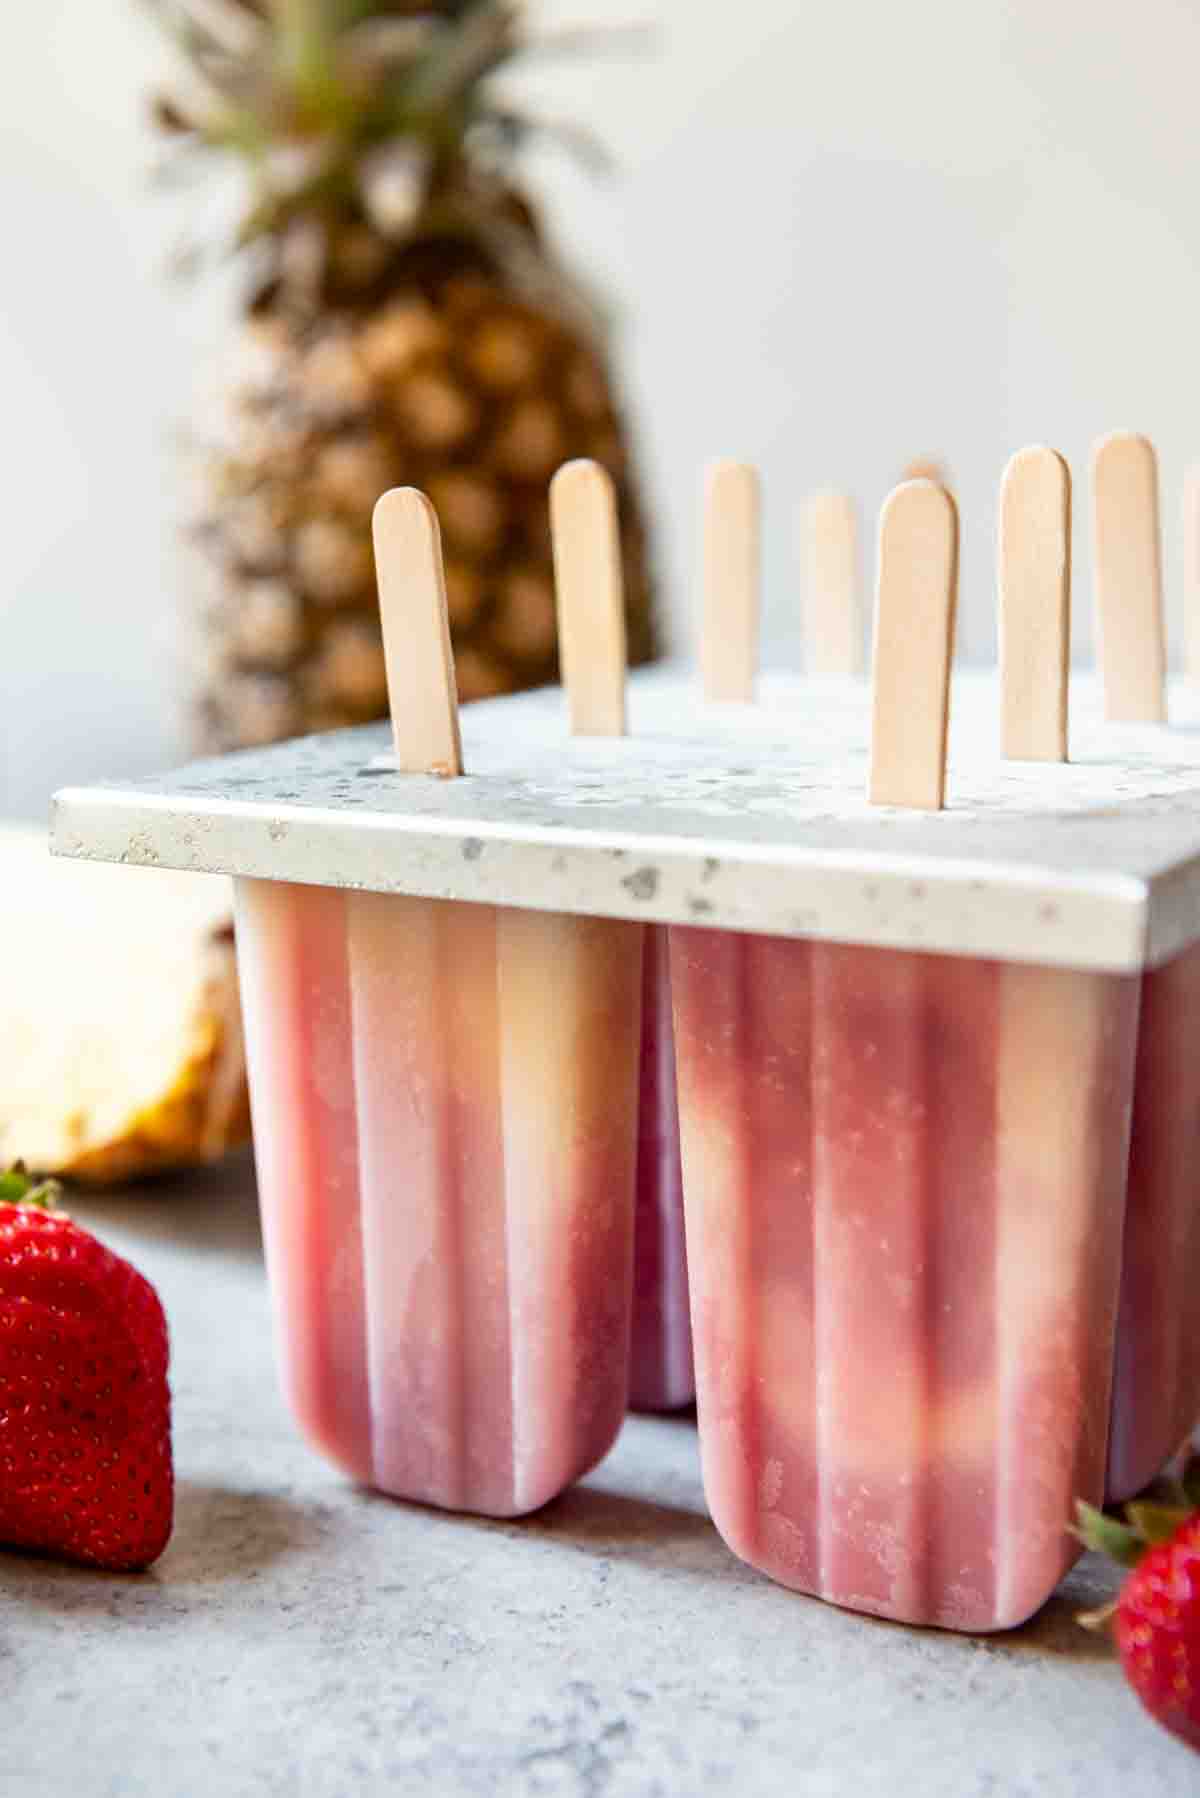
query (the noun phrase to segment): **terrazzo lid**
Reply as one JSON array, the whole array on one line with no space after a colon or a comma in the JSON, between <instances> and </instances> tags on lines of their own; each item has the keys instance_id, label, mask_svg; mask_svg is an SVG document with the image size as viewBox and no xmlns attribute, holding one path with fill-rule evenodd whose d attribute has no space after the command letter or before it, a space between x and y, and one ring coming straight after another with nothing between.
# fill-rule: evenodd
<instances>
[{"instance_id":1,"label":"terrazzo lid","mask_svg":"<svg viewBox=\"0 0 1200 1798\"><path fill-rule=\"evenodd\" d=\"M1200 938L1200 701L1181 685L1171 690L1172 726L1106 726L1094 678L1073 682L1070 764L1001 762L997 751L995 674L968 670L955 677L947 808L938 814L873 807L866 800L869 698L866 683L844 678L764 677L757 706L703 705L690 675L654 669L630 679L628 737L571 739L558 688L467 707L461 719L466 776L452 781L397 772L386 725L339 732L200 762L166 775L60 791L53 807L52 848L62 855L444 898L1120 971L1155 965Z\"/></svg>"}]
</instances>

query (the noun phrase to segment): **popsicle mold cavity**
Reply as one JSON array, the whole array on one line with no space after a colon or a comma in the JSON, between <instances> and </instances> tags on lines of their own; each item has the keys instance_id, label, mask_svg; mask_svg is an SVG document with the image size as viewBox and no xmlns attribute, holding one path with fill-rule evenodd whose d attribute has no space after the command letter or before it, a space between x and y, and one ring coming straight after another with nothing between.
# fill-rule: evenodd
<instances>
[{"instance_id":1,"label":"popsicle mold cavity","mask_svg":"<svg viewBox=\"0 0 1200 1798\"><path fill-rule=\"evenodd\" d=\"M1018 1624L1047 1598L1078 1551L1065 1530L1076 1498L1103 1494L1138 1006L1136 978L918 953L820 944L683 927L671 932L685 1201L704 1482L716 1525L735 1553L783 1583L844 1605L909 1622L987 1631Z\"/></svg>"},{"instance_id":2,"label":"popsicle mold cavity","mask_svg":"<svg viewBox=\"0 0 1200 1798\"><path fill-rule=\"evenodd\" d=\"M643 982L641 1069L639 1103L633 1330L630 1375L630 1401L633 1408L652 1411L677 1409L692 1402L695 1392L688 1293L667 931L653 925L647 930Z\"/></svg>"},{"instance_id":3,"label":"popsicle mold cavity","mask_svg":"<svg viewBox=\"0 0 1200 1798\"><path fill-rule=\"evenodd\" d=\"M400 1497L503 1517L543 1505L607 1452L627 1402L642 932L632 923L240 879L236 915L263 1221L282 1376L293 1411L311 1441L356 1478Z\"/></svg>"}]
</instances>

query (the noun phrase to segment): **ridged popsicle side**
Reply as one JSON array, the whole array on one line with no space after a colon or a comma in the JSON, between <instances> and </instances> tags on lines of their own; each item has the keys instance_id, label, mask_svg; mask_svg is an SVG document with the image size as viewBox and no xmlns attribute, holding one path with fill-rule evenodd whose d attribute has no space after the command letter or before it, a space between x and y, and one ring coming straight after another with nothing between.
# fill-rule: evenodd
<instances>
[{"instance_id":1,"label":"ridged popsicle side","mask_svg":"<svg viewBox=\"0 0 1200 1798\"><path fill-rule=\"evenodd\" d=\"M1200 1060L1195 1047L1196 1022L1200 1017L1200 947L1193 947L1143 979L1108 1480L1109 1498L1116 1502L1137 1492L1153 1478L1200 1420Z\"/></svg>"},{"instance_id":2,"label":"ridged popsicle side","mask_svg":"<svg viewBox=\"0 0 1200 1798\"><path fill-rule=\"evenodd\" d=\"M498 914L501 1045L513 1396L514 1511L527 1511L543 1504L598 1461L615 1440L627 1407L632 1286L637 1087L643 928L624 922L502 909Z\"/></svg>"},{"instance_id":3,"label":"ridged popsicle side","mask_svg":"<svg viewBox=\"0 0 1200 1798\"><path fill-rule=\"evenodd\" d=\"M695 1391L687 1275L667 930L662 926L647 928L643 982L632 1344L629 1399L633 1408L650 1411L674 1410L692 1403Z\"/></svg>"},{"instance_id":4,"label":"ridged popsicle side","mask_svg":"<svg viewBox=\"0 0 1200 1798\"><path fill-rule=\"evenodd\" d=\"M316 1444L357 1477L399 1497L505 1517L543 1505L608 1451L627 1408L642 932L639 926L404 897L241 882L238 940L245 992L261 1196L284 1382L299 1423Z\"/></svg>"},{"instance_id":5,"label":"ridged popsicle side","mask_svg":"<svg viewBox=\"0 0 1200 1798\"><path fill-rule=\"evenodd\" d=\"M449 1508L506 1514L513 1509L511 1358L496 950L496 913L490 908L448 907L409 897L354 894L348 901L354 1061L361 1155L363 1238L375 1483L383 1489Z\"/></svg>"},{"instance_id":6,"label":"ridged popsicle side","mask_svg":"<svg viewBox=\"0 0 1200 1798\"><path fill-rule=\"evenodd\" d=\"M1038 1608L1079 1551L1062 1533L1078 1498L1101 1503L1108 1443L1140 994L1139 979L1001 964L995 1171L997 1234L996 1316L1000 1344L999 1486L996 1511L997 1568L996 1627L1020 1622Z\"/></svg>"},{"instance_id":7,"label":"ridged popsicle side","mask_svg":"<svg viewBox=\"0 0 1200 1798\"><path fill-rule=\"evenodd\" d=\"M240 879L236 884L238 954L262 1221L279 1363L286 1396L305 1433L321 1451L361 1482L373 1479L373 1466L360 1208L357 1122L352 1055L345 895L331 890Z\"/></svg>"},{"instance_id":8,"label":"ridged popsicle side","mask_svg":"<svg viewBox=\"0 0 1200 1798\"><path fill-rule=\"evenodd\" d=\"M1066 1530L1075 1496L1098 1498L1102 1488L1138 983L1106 976L1049 975L987 962L678 928L671 938L688 1247L704 1479L715 1521L735 1552L776 1579L841 1604L911 1622L989 1630L1018 1622L1046 1598L1075 1552ZM1042 1052L1036 1041L1048 1018L1055 1026Z\"/></svg>"}]
</instances>

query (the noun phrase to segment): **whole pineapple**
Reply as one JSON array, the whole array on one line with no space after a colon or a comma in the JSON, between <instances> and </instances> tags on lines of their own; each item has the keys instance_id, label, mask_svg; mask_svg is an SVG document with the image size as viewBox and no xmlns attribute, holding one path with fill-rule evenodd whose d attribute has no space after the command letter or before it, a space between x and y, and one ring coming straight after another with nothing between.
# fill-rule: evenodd
<instances>
[{"instance_id":1,"label":"whole pineapple","mask_svg":"<svg viewBox=\"0 0 1200 1798\"><path fill-rule=\"evenodd\" d=\"M522 6L507 0L149 0L186 54L185 84L157 107L160 121L188 155L205 148L243 158L251 197L238 240L249 269L246 314L231 378L206 436L190 525L206 579L199 735L214 750L375 719L387 709L370 536L372 503L389 485L416 484L430 493L441 519L460 693L467 700L553 680L558 670L546 483L562 460L587 455L606 464L618 484L624 533L630 658L653 654L651 597L643 526L624 427L615 402L596 313L548 252L532 207L511 176L512 153L534 124L489 92L488 78L527 47Z\"/></svg>"}]
</instances>

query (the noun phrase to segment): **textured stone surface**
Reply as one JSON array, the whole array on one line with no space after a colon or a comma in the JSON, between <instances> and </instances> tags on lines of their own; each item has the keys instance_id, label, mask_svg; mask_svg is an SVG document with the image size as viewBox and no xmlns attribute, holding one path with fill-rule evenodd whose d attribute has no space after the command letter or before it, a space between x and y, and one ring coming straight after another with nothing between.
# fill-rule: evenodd
<instances>
[{"instance_id":1,"label":"textured stone surface","mask_svg":"<svg viewBox=\"0 0 1200 1798\"><path fill-rule=\"evenodd\" d=\"M764 679L761 706L700 706L694 681L651 669L631 680L628 737L569 737L562 691L553 688L473 705L462 716L466 779L397 774L386 725L327 734L211 760L142 780L63 790L56 798L52 836L56 854L540 909L1120 971L1158 964L1196 941L1200 916L1200 781L1195 732L1172 692L1183 728L1103 726L1085 688L1069 764L1001 762L996 747L996 681L976 672L957 679L948 808L937 812L871 806L866 797L869 730L865 682Z\"/></svg>"},{"instance_id":2,"label":"textured stone surface","mask_svg":"<svg viewBox=\"0 0 1200 1798\"><path fill-rule=\"evenodd\" d=\"M469 1798L659 1798L921 1794L921 1798L1159 1798L1200 1789L1200 1763L1144 1720L1102 1643L1075 1626L1073 1610L1107 1591L1107 1575L1086 1566L1031 1626L1007 1638L971 1639L914 1631L845 1614L773 1587L729 1556L704 1515L693 1422L631 1419L613 1455L580 1487L522 1524L493 1524L412 1509L354 1489L311 1454L295 1435L276 1390L253 1192L244 1169L123 1198L78 1200L74 1210L157 1281L173 1330L179 1508L174 1543L151 1575L113 1578L0 1555L0 1792L47 1798L195 1798L195 1794L427 1794Z\"/></svg>"}]
</instances>

